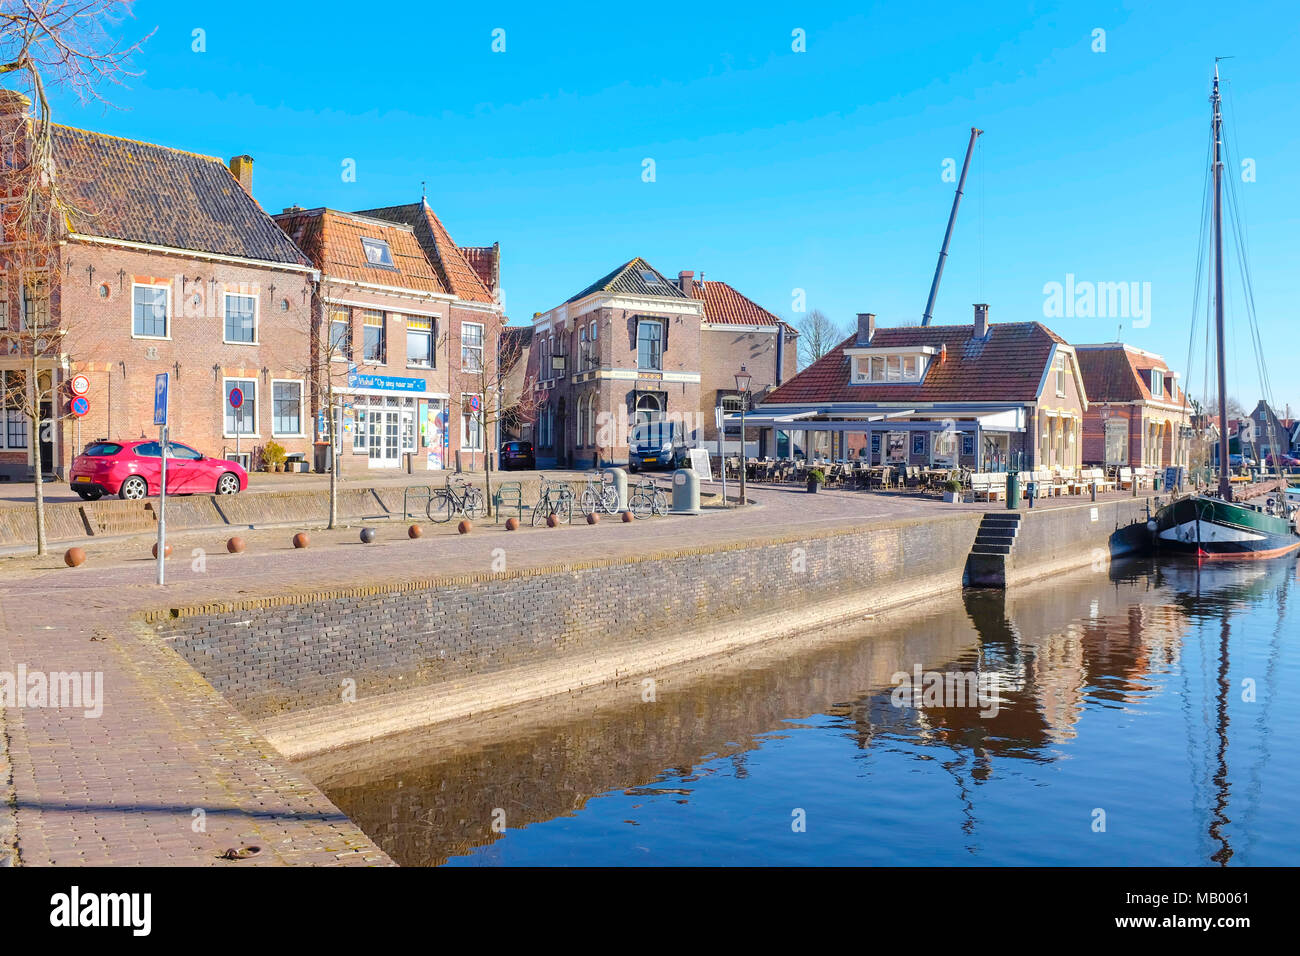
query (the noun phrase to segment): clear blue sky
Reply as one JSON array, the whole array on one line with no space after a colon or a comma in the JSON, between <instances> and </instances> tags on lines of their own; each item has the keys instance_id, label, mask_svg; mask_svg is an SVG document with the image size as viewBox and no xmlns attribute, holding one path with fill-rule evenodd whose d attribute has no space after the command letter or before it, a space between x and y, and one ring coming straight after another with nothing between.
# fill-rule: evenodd
<instances>
[{"instance_id":1,"label":"clear blue sky","mask_svg":"<svg viewBox=\"0 0 1300 956\"><path fill-rule=\"evenodd\" d=\"M225 157L247 152L256 158L254 193L270 212L291 204L357 209L417 200L424 179L431 202L461 245L501 243L508 311L517 323L552 307L619 263L640 254L670 276L685 268L727 281L771 310L793 320L792 289L806 289L808 304L847 324L857 311L875 311L886 325L920 319L954 189L940 178L944 158L961 159L971 125L983 128L936 309L936 322L969 322L973 301L989 301L993 321L1043 319L1044 284L1074 274L1079 281L1151 283L1151 323L1144 329L1124 320L1123 340L1164 353L1176 369L1185 367L1208 119L1207 94L1213 55L1221 55L1239 156L1256 160L1257 181L1239 184L1249 229L1256 300L1269 348L1275 400L1300 414L1300 347L1292 286L1299 248L1300 35L1294 3L878 4L864 11L819 4L751 4L742 15L697 3L613 4L584 13L541 4L170 3L141 0L121 30L130 37L158 28L135 63L142 75L111 95L119 111L55 101L62 122ZM1260 394L1243 319L1229 353L1232 389L1249 407ZM1115 340L1120 319L1045 319L1072 342ZM195 28L206 30L206 53L191 52ZM655 159L656 182L642 182L642 160ZM806 53L791 50L795 28L806 31ZM356 159L356 182L340 177L344 159ZM491 51L496 28L505 29L506 53ZM1106 30L1104 54L1091 50L1097 28Z\"/></svg>"}]
</instances>

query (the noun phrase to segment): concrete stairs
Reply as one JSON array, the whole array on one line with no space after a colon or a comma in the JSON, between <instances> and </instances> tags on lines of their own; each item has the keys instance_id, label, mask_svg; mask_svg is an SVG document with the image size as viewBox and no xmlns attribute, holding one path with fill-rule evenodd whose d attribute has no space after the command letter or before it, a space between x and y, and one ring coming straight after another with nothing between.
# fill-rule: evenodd
<instances>
[{"instance_id":1,"label":"concrete stairs","mask_svg":"<svg viewBox=\"0 0 1300 956\"><path fill-rule=\"evenodd\" d=\"M985 513L977 530L975 541L967 561L966 584L972 587L1005 588L1007 564L1013 551L1022 518L1020 511L1006 510L1007 511Z\"/></svg>"}]
</instances>

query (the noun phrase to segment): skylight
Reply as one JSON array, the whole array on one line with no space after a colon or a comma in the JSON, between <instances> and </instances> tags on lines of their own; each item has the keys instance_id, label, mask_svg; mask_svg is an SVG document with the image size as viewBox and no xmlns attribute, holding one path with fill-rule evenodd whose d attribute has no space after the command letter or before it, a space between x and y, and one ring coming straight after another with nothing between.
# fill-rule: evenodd
<instances>
[{"instance_id":1,"label":"skylight","mask_svg":"<svg viewBox=\"0 0 1300 956\"><path fill-rule=\"evenodd\" d=\"M640 270L641 278L649 285L653 286L662 284L660 277L652 271L647 269Z\"/></svg>"},{"instance_id":2,"label":"skylight","mask_svg":"<svg viewBox=\"0 0 1300 956\"><path fill-rule=\"evenodd\" d=\"M361 239L367 262L372 265L392 268L394 267L390 249L386 241L363 237Z\"/></svg>"}]
</instances>

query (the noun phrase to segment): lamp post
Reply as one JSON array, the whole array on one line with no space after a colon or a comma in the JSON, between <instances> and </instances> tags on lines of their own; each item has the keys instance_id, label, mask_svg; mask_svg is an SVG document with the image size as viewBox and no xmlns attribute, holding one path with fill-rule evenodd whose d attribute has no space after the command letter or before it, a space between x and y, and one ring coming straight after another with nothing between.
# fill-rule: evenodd
<instances>
[{"instance_id":1,"label":"lamp post","mask_svg":"<svg viewBox=\"0 0 1300 956\"><path fill-rule=\"evenodd\" d=\"M740 444L740 504L744 506L747 502L746 491L746 482L745 425L745 414L748 401L748 394L752 378L742 363L741 369L735 375L736 390L740 393L741 401Z\"/></svg>"}]
</instances>

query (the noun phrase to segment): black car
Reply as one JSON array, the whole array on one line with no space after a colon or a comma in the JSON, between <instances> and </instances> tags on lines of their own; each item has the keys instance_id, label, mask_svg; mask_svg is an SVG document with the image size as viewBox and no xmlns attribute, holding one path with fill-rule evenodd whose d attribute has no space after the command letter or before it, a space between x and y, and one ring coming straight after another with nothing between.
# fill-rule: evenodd
<instances>
[{"instance_id":1,"label":"black car","mask_svg":"<svg viewBox=\"0 0 1300 956\"><path fill-rule=\"evenodd\" d=\"M524 441L510 441L501 444L499 459L500 470L523 469L536 469L535 453L532 443Z\"/></svg>"}]
</instances>

